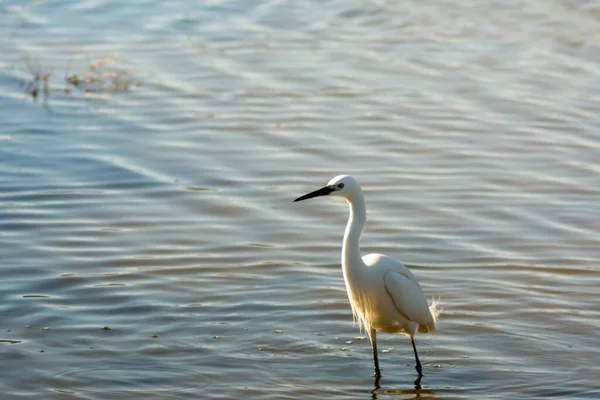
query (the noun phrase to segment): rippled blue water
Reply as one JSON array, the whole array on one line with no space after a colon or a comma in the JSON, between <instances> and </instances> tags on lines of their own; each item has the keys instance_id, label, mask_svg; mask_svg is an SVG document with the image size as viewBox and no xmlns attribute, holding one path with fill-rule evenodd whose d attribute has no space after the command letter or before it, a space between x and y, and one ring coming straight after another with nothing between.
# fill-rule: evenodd
<instances>
[{"instance_id":1,"label":"rippled blue water","mask_svg":"<svg viewBox=\"0 0 600 400\"><path fill-rule=\"evenodd\" d=\"M0 161L0 351L4 367L0 383L4 398L155 399L223 398L300 399L334 398L513 399L547 398L594 399L600 396L598 353L600 274L600 135L600 8L594 1L351 1L89 1L0 1ZM378 335L383 376L380 389L373 390L370 343L352 322L338 259L347 209L343 202L319 201L292 204L293 198L319 187L339 173L351 173L361 181L367 198L369 220L362 244L363 252L383 252L410 265L429 297L440 296L445 309L436 334L416 336L425 370L421 389L415 390L412 348L403 336Z\"/></svg>"}]
</instances>

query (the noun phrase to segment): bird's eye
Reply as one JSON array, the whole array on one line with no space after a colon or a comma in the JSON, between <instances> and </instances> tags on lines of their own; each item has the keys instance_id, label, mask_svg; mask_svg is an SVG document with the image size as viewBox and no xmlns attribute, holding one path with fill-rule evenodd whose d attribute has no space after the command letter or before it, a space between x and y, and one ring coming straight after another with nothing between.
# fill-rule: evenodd
<instances>
[{"instance_id":1,"label":"bird's eye","mask_svg":"<svg viewBox=\"0 0 600 400\"><path fill-rule=\"evenodd\" d=\"M337 186L338 189L343 189L344 187L344 183L339 183Z\"/></svg>"}]
</instances>

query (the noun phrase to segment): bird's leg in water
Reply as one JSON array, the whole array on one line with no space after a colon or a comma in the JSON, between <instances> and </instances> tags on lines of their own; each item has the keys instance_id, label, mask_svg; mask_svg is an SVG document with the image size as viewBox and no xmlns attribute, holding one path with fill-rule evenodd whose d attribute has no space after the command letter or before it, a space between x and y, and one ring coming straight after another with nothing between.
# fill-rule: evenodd
<instances>
[{"instance_id":1,"label":"bird's leg in water","mask_svg":"<svg viewBox=\"0 0 600 400\"><path fill-rule=\"evenodd\" d=\"M379 383L379 379L375 379L374 384L374 388L370 390L370 392L372 395L371 400L377 400L377 392L381 387Z\"/></svg>"},{"instance_id":2,"label":"bird's leg in water","mask_svg":"<svg viewBox=\"0 0 600 400\"><path fill-rule=\"evenodd\" d=\"M378 354L376 340L376 333L375 329L371 329L370 332L370 336L372 347L374 362L374 376L376 381L377 381L381 378L381 374L379 366L378 358Z\"/></svg>"},{"instance_id":3,"label":"bird's leg in water","mask_svg":"<svg viewBox=\"0 0 600 400\"><path fill-rule=\"evenodd\" d=\"M423 374L422 373L422 369L421 365L417 352L413 337L411 337L411 341L414 352L415 359L416 361L416 366L415 366L420 378Z\"/></svg>"},{"instance_id":4,"label":"bird's leg in water","mask_svg":"<svg viewBox=\"0 0 600 400\"><path fill-rule=\"evenodd\" d=\"M422 377L422 375L418 375L417 379L414 382L414 386L415 390L419 390L421 389L421 385L420 385Z\"/></svg>"}]
</instances>

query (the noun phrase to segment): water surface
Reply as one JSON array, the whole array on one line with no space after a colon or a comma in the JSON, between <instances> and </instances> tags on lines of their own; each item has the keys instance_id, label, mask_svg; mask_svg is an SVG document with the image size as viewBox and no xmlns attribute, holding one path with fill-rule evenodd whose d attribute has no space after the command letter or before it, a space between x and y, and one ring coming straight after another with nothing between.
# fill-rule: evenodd
<instances>
[{"instance_id":1,"label":"water surface","mask_svg":"<svg viewBox=\"0 0 600 400\"><path fill-rule=\"evenodd\" d=\"M600 258L600 67L600 9L594 1L298 1L122 2L96 0L76 2L12 1L0 3L0 110L0 232L2 393L5 398L149 399L232 398L291 399L507 399L554 398L591 399L599 398ZM340 172L355 175L363 185L370 217L362 243L363 252L383 252L411 266L428 297L441 297L444 309L437 334L416 336L425 371L421 390L415 390L412 350L405 337L379 334L382 387L373 391L371 350L365 336L353 325L339 265L339 250L348 206L334 199L293 204L293 198L320 187Z\"/></svg>"}]
</instances>

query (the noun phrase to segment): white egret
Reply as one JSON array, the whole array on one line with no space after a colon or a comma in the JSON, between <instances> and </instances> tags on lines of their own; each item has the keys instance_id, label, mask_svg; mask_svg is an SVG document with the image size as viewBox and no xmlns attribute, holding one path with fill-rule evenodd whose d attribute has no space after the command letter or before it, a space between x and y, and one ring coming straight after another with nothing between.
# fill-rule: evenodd
<instances>
[{"instance_id":1,"label":"white egret","mask_svg":"<svg viewBox=\"0 0 600 400\"><path fill-rule=\"evenodd\" d=\"M354 318L364 327L369 336L372 346L374 360L375 376L377 380L381 377L377 353L376 332L399 333L407 335L411 340L418 374L417 385L422 375L422 369L414 341L414 335L417 331L422 333L434 331L436 327L436 321L441 309L435 299L430 306L416 278L410 270L402 264L382 254L371 254L361 257L359 243L366 220L366 208L365 201L360 185L352 176L340 175L330 180L326 186L293 200L295 202L326 195L344 198L349 203L350 213L344 236L341 259L342 269L348 295Z\"/></svg>"}]
</instances>

